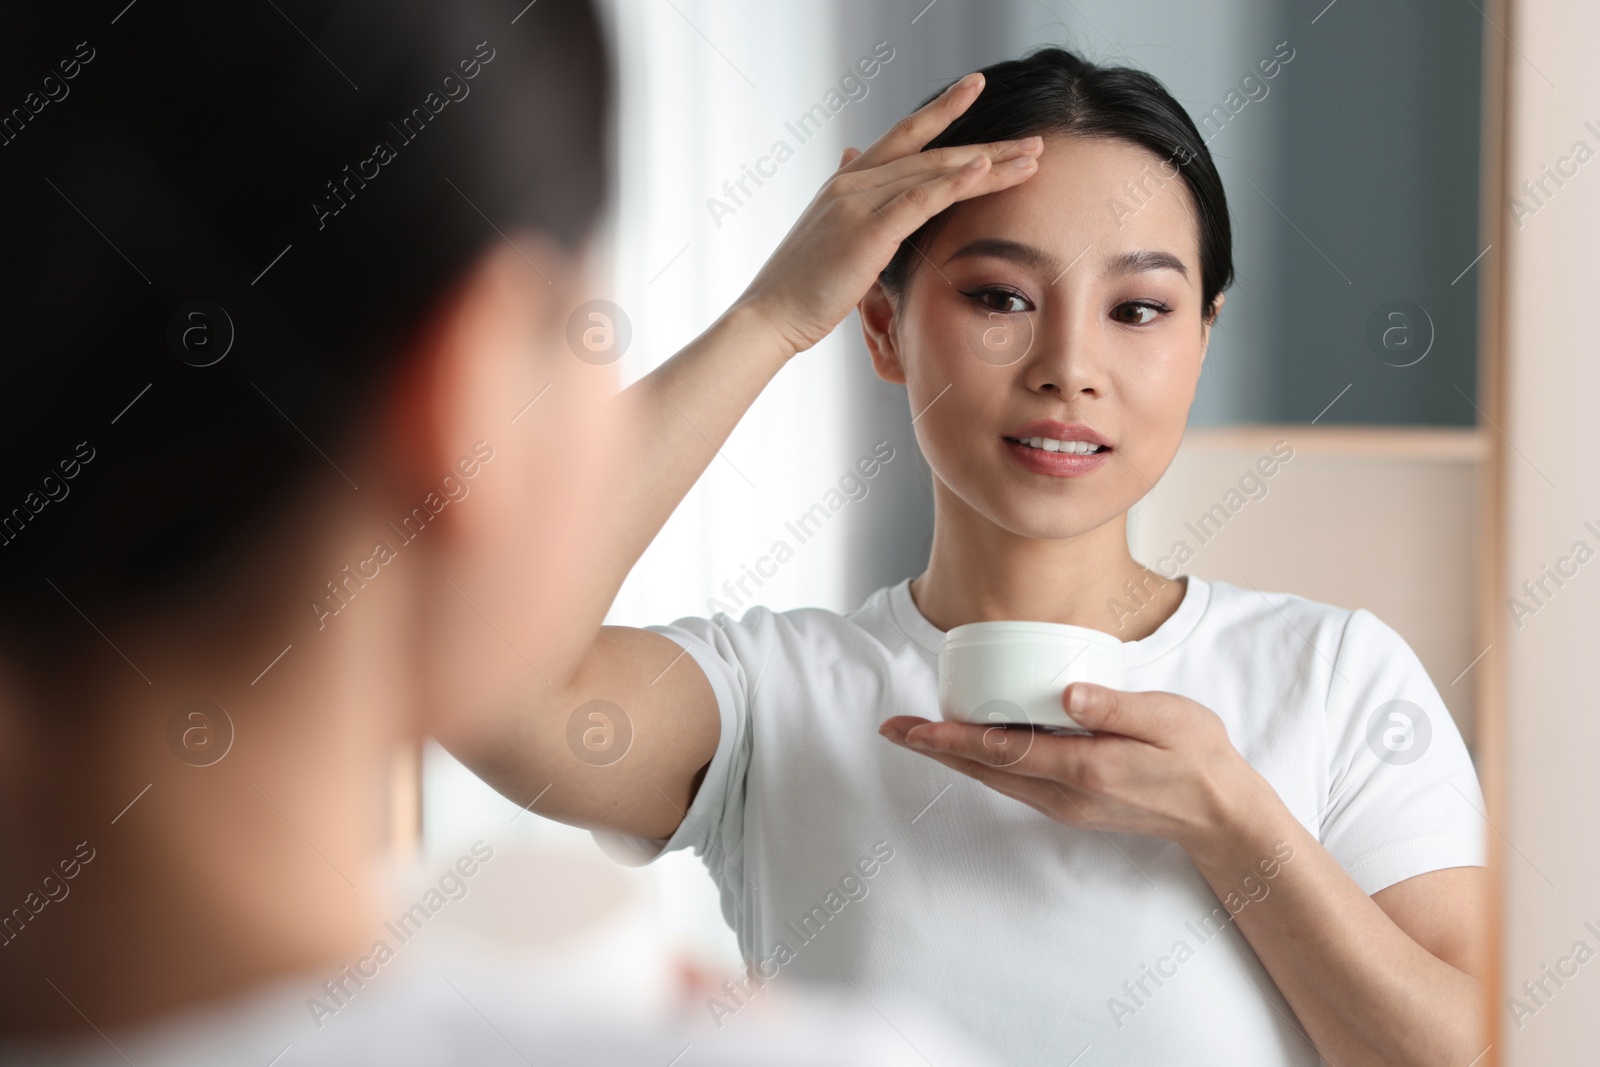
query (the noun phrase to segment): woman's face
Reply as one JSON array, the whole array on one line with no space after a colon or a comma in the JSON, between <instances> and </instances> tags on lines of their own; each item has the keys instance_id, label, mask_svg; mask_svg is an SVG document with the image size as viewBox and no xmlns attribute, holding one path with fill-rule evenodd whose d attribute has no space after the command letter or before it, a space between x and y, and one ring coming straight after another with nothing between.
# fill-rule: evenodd
<instances>
[{"instance_id":1,"label":"woman's face","mask_svg":"<svg viewBox=\"0 0 1600 1067\"><path fill-rule=\"evenodd\" d=\"M937 477L960 501L998 526L1023 537L1056 539L1075 536L1117 518L1153 487L1169 464L1182 437L1210 334L1202 315L1197 217L1186 187L1162 158L1121 140L1059 135L1046 137L1037 173L1016 187L958 204L916 265L892 323L892 345L875 356L881 376L906 383L919 444ZM1057 440L1091 441L1108 448L1095 454L1076 454L1082 443L1051 452Z\"/></svg>"}]
</instances>

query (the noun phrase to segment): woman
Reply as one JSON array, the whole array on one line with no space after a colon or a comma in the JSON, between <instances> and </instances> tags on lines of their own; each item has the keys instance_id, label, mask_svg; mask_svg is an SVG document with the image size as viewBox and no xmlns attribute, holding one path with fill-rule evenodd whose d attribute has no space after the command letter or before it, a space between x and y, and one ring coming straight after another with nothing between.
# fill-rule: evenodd
<instances>
[{"instance_id":1,"label":"woman","mask_svg":"<svg viewBox=\"0 0 1600 1067\"><path fill-rule=\"evenodd\" d=\"M857 306L877 374L906 386L918 442L933 472L937 520L928 568L845 615L814 609L686 619L649 629L599 628L577 672L529 695L492 745L457 744L460 756L515 801L595 830L609 847L640 859L685 846L704 855L749 966L745 983L706 1005L719 1019L779 974L852 981L863 994L915 991L1012 1062L1158 1063L1455 1063L1478 1056L1484 846L1474 770L1437 692L1406 642L1373 615L1187 576L1165 581L1129 556L1125 513L1164 472L1177 448L1232 267L1226 206L1217 173L1192 121L1152 77L1047 49L964 78L840 166L738 302L703 336L622 398L651 462L620 469L608 484L623 524L596 539L612 573L591 595L603 605L760 388ZM925 719L937 705L935 661L945 629L983 619L1033 619L1101 628L1124 640L1128 692L1075 684L1063 698L1094 737L1029 736ZM1432 739L1409 764L1367 741L1374 714L1400 708ZM614 762L563 757L569 722L631 728L629 748ZM1144 606L1130 618L1113 617L1131 582Z\"/></svg>"},{"instance_id":2,"label":"woman","mask_svg":"<svg viewBox=\"0 0 1600 1067\"><path fill-rule=\"evenodd\" d=\"M516 968L444 950L449 932L432 918L506 864L493 828L402 897L387 878L395 755L448 719L456 730L518 698L536 661L558 678L575 663L567 587L592 527L613 371L576 359L566 337L605 199L611 62L598 14L586 0L545 0L520 12L489 0L224 5L181 0L98 10L45 4L8 12L0 53L6 100L27 102L5 131L0 203L8 266L0 401L0 893L0 1064L334 1065L545 1064L876 1064L921 1061L861 1002L747 1016L725 1034L635 1013L607 989L531 993Z\"/></svg>"}]
</instances>

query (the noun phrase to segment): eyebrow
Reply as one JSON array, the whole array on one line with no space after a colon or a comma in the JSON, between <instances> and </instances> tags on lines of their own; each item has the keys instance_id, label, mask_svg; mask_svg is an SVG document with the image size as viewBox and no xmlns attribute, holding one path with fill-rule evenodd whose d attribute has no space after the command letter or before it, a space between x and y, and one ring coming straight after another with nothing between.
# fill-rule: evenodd
<instances>
[{"instance_id":1,"label":"eyebrow","mask_svg":"<svg viewBox=\"0 0 1600 1067\"><path fill-rule=\"evenodd\" d=\"M962 257L987 256L1008 260L1050 275L1054 281L1072 264L1064 266L1058 258L1048 251L1026 243L997 238L982 238L968 243L955 250L946 262ZM1155 250L1132 250L1118 254L1105 263L1105 273L1112 276L1135 274L1161 270L1173 270L1188 278L1188 269L1180 259L1171 253Z\"/></svg>"},{"instance_id":2,"label":"eyebrow","mask_svg":"<svg viewBox=\"0 0 1600 1067\"><path fill-rule=\"evenodd\" d=\"M1135 250L1120 254L1107 265L1107 273L1115 275L1131 274L1162 270L1175 270L1187 278L1188 274L1186 265L1176 256L1163 251L1153 250Z\"/></svg>"}]
</instances>

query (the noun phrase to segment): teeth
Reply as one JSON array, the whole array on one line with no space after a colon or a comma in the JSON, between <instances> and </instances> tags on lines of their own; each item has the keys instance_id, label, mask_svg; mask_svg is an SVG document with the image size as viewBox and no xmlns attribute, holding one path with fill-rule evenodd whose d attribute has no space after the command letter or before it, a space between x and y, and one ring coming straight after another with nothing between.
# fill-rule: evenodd
<instances>
[{"instance_id":1,"label":"teeth","mask_svg":"<svg viewBox=\"0 0 1600 1067\"><path fill-rule=\"evenodd\" d=\"M1085 441L1064 441L1040 437L1022 439L1022 442L1034 448L1052 452L1065 452L1077 454L1089 454L1100 450L1101 446Z\"/></svg>"}]
</instances>

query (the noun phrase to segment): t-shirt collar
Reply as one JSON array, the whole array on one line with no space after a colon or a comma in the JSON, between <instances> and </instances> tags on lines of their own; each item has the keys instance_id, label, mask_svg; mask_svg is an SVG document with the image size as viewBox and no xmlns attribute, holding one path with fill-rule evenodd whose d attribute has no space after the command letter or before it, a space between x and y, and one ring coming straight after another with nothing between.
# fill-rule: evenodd
<instances>
[{"instance_id":1,"label":"t-shirt collar","mask_svg":"<svg viewBox=\"0 0 1600 1067\"><path fill-rule=\"evenodd\" d=\"M1176 611L1153 632L1142 639L1123 643L1126 666L1132 668L1146 664L1176 647L1194 630L1206 608L1210 595L1209 583L1195 575L1185 575L1185 594ZM888 612L894 625L936 663L943 646L945 633L926 619L917 607L909 591L910 577L888 589Z\"/></svg>"}]
</instances>

